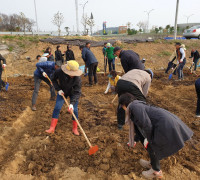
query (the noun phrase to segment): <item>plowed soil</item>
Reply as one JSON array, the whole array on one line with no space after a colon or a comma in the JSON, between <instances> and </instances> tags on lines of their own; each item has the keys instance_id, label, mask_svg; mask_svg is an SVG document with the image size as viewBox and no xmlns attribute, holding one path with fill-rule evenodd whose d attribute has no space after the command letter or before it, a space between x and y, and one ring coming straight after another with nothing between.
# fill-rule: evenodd
<instances>
[{"instance_id":1,"label":"plowed soil","mask_svg":"<svg viewBox=\"0 0 200 180\"><path fill-rule=\"evenodd\" d=\"M98 74L99 82L97 86L89 87L85 87L88 78L82 77L83 82L82 93L79 105L79 119L82 126L93 145L99 145L99 150L95 155L89 156L88 153L89 148L83 136L76 137L72 133L72 124L71 115L67 113L67 107L63 106L59 119L55 134L49 135L44 132L49 127L55 102L50 100L50 95L48 86L42 82L37 103L37 112L32 112L30 108L34 82L32 77L28 76L11 77L8 79L10 84L8 92L4 91L0 92L0 175L1 179L29 180L30 179L68 179L72 180L103 179L128 179L143 179L141 173L144 169L140 166L138 162L140 158L148 159L148 155L142 145L139 142L133 150L127 146L128 138L128 128L126 125L123 130L117 130L117 124L115 110L117 106L117 100L113 108L110 104L115 95L111 94L104 95L108 79L100 73ZM168 81L168 75L164 75L164 70L159 70L158 67L162 67L167 61L157 62L150 61L146 65L154 69L155 75L148 97L148 102L171 111L177 115L194 131L194 135L191 141L187 142L184 148L176 154L160 162L164 173L164 179L176 179L186 180L190 179L195 180L200 178L200 158L199 154L200 148L200 120L195 117L196 97L194 83L197 78L192 75L187 75L187 70L185 67L185 80L180 82L174 80ZM31 75L35 68L33 65L35 61L31 62L23 62L24 66L27 67L27 75ZM94 48L93 51L102 58L101 52L101 48ZM151 44L153 51L160 46ZM117 70L121 72L121 66L117 66ZM143 43L139 48L146 47ZM102 60L99 67L103 67ZM173 49L171 44L167 47ZM150 54L153 52L145 52ZM38 49L43 49L39 46ZM22 73L22 70L17 70Z\"/></svg>"}]
</instances>

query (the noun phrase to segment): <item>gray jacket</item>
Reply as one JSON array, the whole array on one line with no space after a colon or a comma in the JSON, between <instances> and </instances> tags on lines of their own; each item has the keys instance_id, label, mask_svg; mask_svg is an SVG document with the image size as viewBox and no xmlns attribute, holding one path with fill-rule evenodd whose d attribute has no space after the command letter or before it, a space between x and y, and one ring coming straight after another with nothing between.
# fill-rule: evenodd
<instances>
[{"instance_id":1,"label":"gray jacket","mask_svg":"<svg viewBox=\"0 0 200 180\"><path fill-rule=\"evenodd\" d=\"M192 137L193 133L191 129L186 125L175 115L164 109L157 107L148 105L144 102L136 100L130 104L129 109L131 120L135 123L133 124L139 128L142 132L140 133L147 137L145 137L151 145L155 153L157 158L160 160L173 154L179 151L184 146L184 142L188 140Z\"/></svg>"}]
</instances>

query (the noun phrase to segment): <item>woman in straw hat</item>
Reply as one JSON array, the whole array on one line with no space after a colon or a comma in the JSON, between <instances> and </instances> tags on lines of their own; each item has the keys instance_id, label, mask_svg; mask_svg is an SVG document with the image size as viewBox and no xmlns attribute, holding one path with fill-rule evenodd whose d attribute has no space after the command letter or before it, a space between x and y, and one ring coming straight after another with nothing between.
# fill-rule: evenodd
<instances>
[{"instance_id":1,"label":"woman in straw hat","mask_svg":"<svg viewBox=\"0 0 200 180\"><path fill-rule=\"evenodd\" d=\"M58 92L56 103L53 113L50 128L50 129L45 131L48 133L54 133L57 124L60 111L64 103L64 100L62 96L63 94L66 98L69 97L70 99L70 105L68 109L69 113L73 111L77 118L78 120L78 107L79 99L81 95L81 78L82 72L79 68L79 64L74 60L70 60L65 64L61 66L61 69L57 70L54 74L52 78L52 81L55 88ZM77 125L76 121L72 118L73 122L73 128L72 130L75 135L79 135L79 133L77 129Z\"/></svg>"}]
</instances>

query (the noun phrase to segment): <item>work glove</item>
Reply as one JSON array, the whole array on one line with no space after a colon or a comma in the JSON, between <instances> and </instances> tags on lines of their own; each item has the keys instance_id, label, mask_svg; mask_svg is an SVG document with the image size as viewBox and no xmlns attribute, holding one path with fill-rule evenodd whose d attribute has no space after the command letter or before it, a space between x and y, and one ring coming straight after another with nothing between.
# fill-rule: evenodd
<instances>
[{"instance_id":1,"label":"work glove","mask_svg":"<svg viewBox=\"0 0 200 180\"><path fill-rule=\"evenodd\" d=\"M47 77L47 74L44 72L41 74L45 77Z\"/></svg>"},{"instance_id":2,"label":"work glove","mask_svg":"<svg viewBox=\"0 0 200 180\"><path fill-rule=\"evenodd\" d=\"M136 142L134 142L133 148L137 147L136 146ZM130 145L128 141L127 145L130 147Z\"/></svg>"},{"instance_id":3,"label":"work glove","mask_svg":"<svg viewBox=\"0 0 200 180\"><path fill-rule=\"evenodd\" d=\"M59 90L58 93L60 96L64 95L64 92L61 90Z\"/></svg>"},{"instance_id":4,"label":"work glove","mask_svg":"<svg viewBox=\"0 0 200 180\"><path fill-rule=\"evenodd\" d=\"M8 65L5 64L3 64L2 67L4 68Z\"/></svg>"},{"instance_id":5,"label":"work glove","mask_svg":"<svg viewBox=\"0 0 200 180\"><path fill-rule=\"evenodd\" d=\"M181 63L184 61L181 59L180 62Z\"/></svg>"},{"instance_id":6,"label":"work glove","mask_svg":"<svg viewBox=\"0 0 200 180\"><path fill-rule=\"evenodd\" d=\"M68 112L72 113L74 110L74 108L72 104L70 104L68 108Z\"/></svg>"},{"instance_id":7,"label":"work glove","mask_svg":"<svg viewBox=\"0 0 200 180\"><path fill-rule=\"evenodd\" d=\"M143 142L145 149L147 149L149 143L146 137L144 140L144 144Z\"/></svg>"}]
</instances>

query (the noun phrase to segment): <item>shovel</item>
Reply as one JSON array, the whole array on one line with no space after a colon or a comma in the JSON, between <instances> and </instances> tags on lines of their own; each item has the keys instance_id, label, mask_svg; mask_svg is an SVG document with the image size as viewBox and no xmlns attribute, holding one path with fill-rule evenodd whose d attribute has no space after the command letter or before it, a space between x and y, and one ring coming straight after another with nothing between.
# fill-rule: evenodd
<instances>
[{"instance_id":1,"label":"shovel","mask_svg":"<svg viewBox=\"0 0 200 180\"><path fill-rule=\"evenodd\" d=\"M52 87L53 85L53 84L51 80L48 76L48 74L46 77L49 81L51 85Z\"/></svg>"},{"instance_id":2,"label":"shovel","mask_svg":"<svg viewBox=\"0 0 200 180\"><path fill-rule=\"evenodd\" d=\"M171 80L173 76L173 74L176 70L177 68L177 66L169 76L168 80Z\"/></svg>"},{"instance_id":3,"label":"shovel","mask_svg":"<svg viewBox=\"0 0 200 180\"><path fill-rule=\"evenodd\" d=\"M78 125L86 140L90 148L88 152L89 152L89 155L95 154L98 150L98 146L97 145L93 146L91 144L84 131L81 126L74 113L72 111L72 116L73 116ZM69 107L69 104L67 100L63 94L62 96L63 98L68 107Z\"/></svg>"},{"instance_id":4,"label":"shovel","mask_svg":"<svg viewBox=\"0 0 200 180\"><path fill-rule=\"evenodd\" d=\"M118 94L117 94L112 101L110 105L113 109L114 107L115 114L116 116L117 112L116 109L114 105L114 103L116 99L118 96Z\"/></svg>"},{"instance_id":5,"label":"shovel","mask_svg":"<svg viewBox=\"0 0 200 180\"><path fill-rule=\"evenodd\" d=\"M7 81L7 71L5 66L4 70L5 72L5 76L6 82L5 87L6 91L8 91L9 83Z\"/></svg>"}]
</instances>

